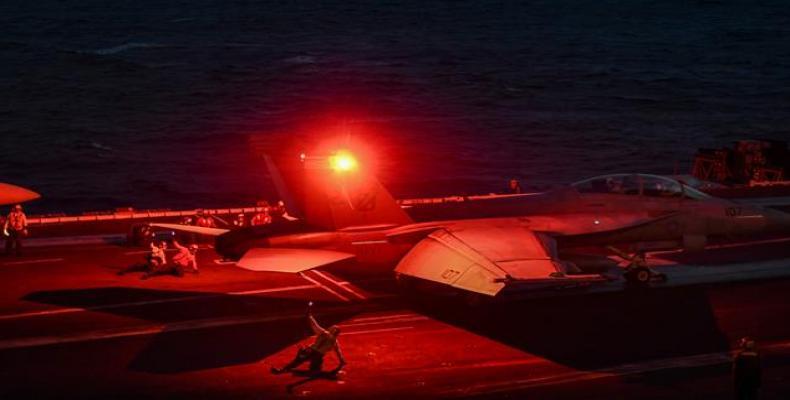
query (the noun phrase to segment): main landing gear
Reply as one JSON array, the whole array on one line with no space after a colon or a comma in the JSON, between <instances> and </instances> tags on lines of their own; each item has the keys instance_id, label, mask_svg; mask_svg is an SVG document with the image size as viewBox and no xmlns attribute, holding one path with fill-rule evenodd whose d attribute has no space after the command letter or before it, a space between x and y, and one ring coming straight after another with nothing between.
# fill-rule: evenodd
<instances>
[{"instance_id":1,"label":"main landing gear","mask_svg":"<svg viewBox=\"0 0 790 400\"><path fill-rule=\"evenodd\" d=\"M651 268L647 262L644 251L639 251L631 255L612 246L606 247L628 262L623 275L627 284L641 287L646 286L652 281L666 282L667 278L666 275Z\"/></svg>"}]
</instances>

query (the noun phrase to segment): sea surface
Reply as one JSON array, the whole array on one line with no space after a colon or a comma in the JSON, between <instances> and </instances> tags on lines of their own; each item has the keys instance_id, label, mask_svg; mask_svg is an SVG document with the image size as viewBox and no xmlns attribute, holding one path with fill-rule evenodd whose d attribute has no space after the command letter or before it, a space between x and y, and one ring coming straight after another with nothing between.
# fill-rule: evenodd
<instances>
[{"instance_id":1,"label":"sea surface","mask_svg":"<svg viewBox=\"0 0 790 400\"><path fill-rule=\"evenodd\" d=\"M603 0L469 1L189 1L5 0L0 5L0 180L31 187L45 196L28 207L35 212L71 212L119 207L161 208L229 206L276 198L260 154L283 154L340 131L371 146L378 159L378 176L399 197L499 191L512 176L521 179L528 188L562 184L597 174L628 171L662 173L685 172L697 147L719 147L741 138L790 139L790 8L786 1Z\"/></svg>"}]
</instances>

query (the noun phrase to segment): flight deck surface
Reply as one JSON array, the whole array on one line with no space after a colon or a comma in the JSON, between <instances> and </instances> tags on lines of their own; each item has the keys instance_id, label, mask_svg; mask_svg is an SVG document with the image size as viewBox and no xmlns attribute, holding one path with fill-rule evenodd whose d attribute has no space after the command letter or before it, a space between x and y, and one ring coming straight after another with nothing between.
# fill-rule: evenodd
<instances>
[{"instance_id":1,"label":"flight deck surface","mask_svg":"<svg viewBox=\"0 0 790 400\"><path fill-rule=\"evenodd\" d=\"M741 335L757 337L765 358L764 399L786 398L790 390L790 278L787 242L777 242L713 249L701 254L665 253L651 258L670 278L662 289L626 290L616 281L579 295L551 296L472 309L455 298L403 298L389 276L356 278L325 271L310 271L302 275L250 272L221 261L208 247L200 251L200 275L154 277L141 281L139 272L117 276L120 269L143 260L145 249L104 244L29 248L24 257L0 257L0 276L5 288L0 294L0 397L5 398L293 398L354 398L441 397L510 398L530 395L536 398L722 398L730 395L729 350ZM285 364L309 338L304 318L306 301L313 299L318 322L342 327L341 342L349 365L338 376L271 375L268 368ZM334 368L336 360L330 355L325 368Z\"/></svg>"}]
</instances>

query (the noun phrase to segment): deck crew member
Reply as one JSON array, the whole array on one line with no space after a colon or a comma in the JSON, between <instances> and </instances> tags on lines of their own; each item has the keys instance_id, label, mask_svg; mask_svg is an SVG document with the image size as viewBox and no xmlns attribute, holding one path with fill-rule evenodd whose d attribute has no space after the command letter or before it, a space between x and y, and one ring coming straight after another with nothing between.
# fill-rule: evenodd
<instances>
[{"instance_id":1,"label":"deck crew member","mask_svg":"<svg viewBox=\"0 0 790 400\"><path fill-rule=\"evenodd\" d=\"M244 213L239 213L236 218L233 222L234 227L238 228L242 228L246 226L246 217Z\"/></svg>"},{"instance_id":2,"label":"deck crew member","mask_svg":"<svg viewBox=\"0 0 790 400\"><path fill-rule=\"evenodd\" d=\"M213 228L217 226L216 225L213 218L202 210L197 211L196 226L203 227Z\"/></svg>"},{"instance_id":3,"label":"deck crew member","mask_svg":"<svg viewBox=\"0 0 790 400\"><path fill-rule=\"evenodd\" d=\"M323 364L324 356L333 349L339 362L338 367L332 371L334 373L339 372L346 363L341 351L338 339L340 332L339 326L333 325L326 330L318 324L311 312L309 307L307 317L312 330L316 335L314 342L310 345L301 347L298 351L294 359L282 368L271 367L271 373L278 374L288 372L292 370L305 362L310 361L310 372L316 374L321 372L321 368Z\"/></svg>"},{"instance_id":4,"label":"deck crew member","mask_svg":"<svg viewBox=\"0 0 790 400\"><path fill-rule=\"evenodd\" d=\"M735 394L738 400L746 400L757 399L759 394L759 388L761 384L761 367L760 356L756 348L755 340L745 337L740 340L740 349L733 359L732 371Z\"/></svg>"},{"instance_id":5,"label":"deck crew member","mask_svg":"<svg viewBox=\"0 0 790 400\"><path fill-rule=\"evenodd\" d=\"M151 263L151 267L149 269L140 279L147 279L154 276L161 275L173 275L179 277L183 277L183 270L179 264L175 263L167 263L165 252L167 248L167 242L161 241L158 247L161 250L156 251L153 245L152 247L152 252L151 256L152 260L159 259L163 260L161 264L158 265L154 262Z\"/></svg>"},{"instance_id":6,"label":"deck crew member","mask_svg":"<svg viewBox=\"0 0 790 400\"><path fill-rule=\"evenodd\" d=\"M150 241L150 251L146 256L145 263L134 264L118 271L117 275L121 276L128 273L135 272L142 272L146 273L140 278L147 279L152 274L162 268L166 262L165 250L167 246L165 242L156 243L155 241Z\"/></svg>"},{"instance_id":7,"label":"deck crew member","mask_svg":"<svg viewBox=\"0 0 790 400\"><path fill-rule=\"evenodd\" d=\"M158 243L151 242L150 247L151 251L148 257L149 264L152 268L156 268L160 267L166 263L166 258L165 251L167 247L166 242L162 241Z\"/></svg>"},{"instance_id":8,"label":"deck crew member","mask_svg":"<svg viewBox=\"0 0 790 400\"><path fill-rule=\"evenodd\" d=\"M196 261L196 256L198 249L198 247L195 243L188 246L184 246L174 240L173 243L174 246L179 252L173 256L172 260L176 267L185 270L189 270L196 274L200 272Z\"/></svg>"},{"instance_id":9,"label":"deck crew member","mask_svg":"<svg viewBox=\"0 0 790 400\"><path fill-rule=\"evenodd\" d=\"M216 224L214 219L211 215L207 214L204 210L201 209L196 211L195 225L199 227L210 228L215 228ZM204 235L197 236L192 234L191 241L193 243L203 243L207 244L212 242L213 240L210 236Z\"/></svg>"},{"instance_id":10,"label":"deck crew member","mask_svg":"<svg viewBox=\"0 0 790 400\"><path fill-rule=\"evenodd\" d=\"M265 207L262 211L258 213L251 219L250 224L251 226L255 226L266 225L272 223L272 218L269 212L269 207Z\"/></svg>"},{"instance_id":11,"label":"deck crew member","mask_svg":"<svg viewBox=\"0 0 790 400\"><path fill-rule=\"evenodd\" d=\"M6 242L5 251L6 255L10 255L13 248L17 256L21 255L22 245L22 238L27 235L27 219L24 213L21 205L17 204L12 209L5 220L3 232L6 238Z\"/></svg>"},{"instance_id":12,"label":"deck crew member","mask_svg":"<svg viewBox=\"0 0 790 400\"><path fill-rule=\"evenodd\" d=\"M286 214L286 209L284 201L280 200L278 200L278 202L269 210L269 214L270 214L274 220L274 218L279 219L283 219L285 214Z\"/></svg>"},{"instance_id":13,"label":"deck crew member","mask_svg":"<svg viewBox=\"0 0 790 400\"><path fill-rule=\"evenodd\" d=\"M510 179L508 187L508 193L513 194L520 194L522 193L522 189L518 180L514 178L515 179Z\"/></svg>"}]
</instances>

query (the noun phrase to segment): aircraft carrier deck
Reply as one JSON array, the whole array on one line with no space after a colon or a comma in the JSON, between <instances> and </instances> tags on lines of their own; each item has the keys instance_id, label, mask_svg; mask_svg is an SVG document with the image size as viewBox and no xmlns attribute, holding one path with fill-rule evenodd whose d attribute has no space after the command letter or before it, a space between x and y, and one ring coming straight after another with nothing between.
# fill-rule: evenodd
<instances>
[{"instance_id":1,"label":"aircraft carrier deck","mask_svg":"<svg viewBox=\"0 0 790 400\"><path fill-rule=\"evenodd\" d=\"M553 398L570 399L667 398L722 399L731 395L729 368L731 350L738 338L747 335L757 338L764 357L763 399L787 399L790 391L790 242L779 240L742 246L713 248L694 256L677 253L653 254L653 263L670 277L665 285L645 290L627 290L617 281L576 294L552 296L471 309L455 299L424 297L413 299L400 297L390 276L358 277L316 270L301 275L248 272L218 259L208 244L199 253L200 274L140 280L138 274L116 275L120 269L143 260L146 250L122 244L125 232L97 232L84 222L73 222L68 230L92 236L30 238L24 256L0 259L0 398L318 398ZM285 364L309 337L304 315L306 300L314 300L317 317L322 324L340 324L342 348L350 364L338 376L310 377L297 374L270 375L268 368ZM326 367L333 368L336 360L329 356Z\"/></svg>"}]
</instances>

